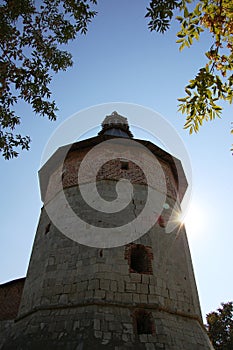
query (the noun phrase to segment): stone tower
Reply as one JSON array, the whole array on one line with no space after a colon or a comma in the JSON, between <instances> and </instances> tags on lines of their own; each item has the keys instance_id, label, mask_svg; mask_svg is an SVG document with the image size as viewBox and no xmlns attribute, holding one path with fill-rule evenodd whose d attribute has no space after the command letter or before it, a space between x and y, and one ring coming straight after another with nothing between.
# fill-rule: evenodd
<instances>
[{"instance_id":1,"label":"stone tower","mask_svg":"<svg viewBox=\"0 0 233 350\"><path fill-rule=\"evenodd\" d=\"M53 349L82 350L91 349L122 350L126 349L205 350L212 348L204 329L189 249L184 226L177 226L170 232L166 232L166 227L174 207L183 197L187 187L187 182L180 161L150 142L141 140L134 141L148 149L152 155L156 157L163 172L166 185L165 201L162 209L147 232L137 236L136 240L127 239L125 244L117 245L117 238L112 247L106 247L105 241L87 245L64 233L65 228L72 226L76 230L73 219L66 215L66 208L58 205L61 188L66 199L66 203L85 223L82 229L81 237L88 237L90 225L100 229L108 229L125 225L141 212L147 197L147 186L144 173L137 164L125 158L125 144L120 140L132 140L133 136L128 126L127 119L114 112L105 118L98 136L59 148L39 172L42 198L44 205L42 209L23 292L19 311L15 323L7 335L2 349ZM123 156L104 163L96 177L98 191L104 199L110 201L116 199L116 184L121 178L130 180L134 194L132 203L118 213L93 214L93 209L84 202L81 192L78 172L81 162L91 149L108 140L116 140L118 152ZM51 212L45 207L56 203L53 215L60 219L59 225L51 219ZM158 193L162 193L160 174L154 173ZM91 167L86 173L92 174Z\"/></svg>"}]
</instances>

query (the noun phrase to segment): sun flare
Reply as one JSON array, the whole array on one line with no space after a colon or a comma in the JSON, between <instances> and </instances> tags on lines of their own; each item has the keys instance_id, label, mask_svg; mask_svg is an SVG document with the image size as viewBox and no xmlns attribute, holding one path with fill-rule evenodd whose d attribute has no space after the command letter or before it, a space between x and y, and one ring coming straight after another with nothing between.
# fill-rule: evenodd
<instances>
[{"instance_id":1,"label":"sun flare","mask_svg":"<svg viewBox=\"0 0 233 350\"><path fill-rule=\"evenodd\" d=\"M202 210L200 205L193 201L190 204L188 209L184 216L182 217L181 222L184 224L188 235L194 236L198 236L199 234L203 228L203 223L204 223Z\"/></svg>"}]
</instances>

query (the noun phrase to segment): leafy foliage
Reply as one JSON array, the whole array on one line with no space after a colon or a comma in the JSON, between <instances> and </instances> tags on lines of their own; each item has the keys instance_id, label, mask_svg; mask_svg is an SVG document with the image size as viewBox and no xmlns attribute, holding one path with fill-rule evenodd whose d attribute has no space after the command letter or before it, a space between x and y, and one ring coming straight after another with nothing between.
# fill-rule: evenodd
<instances>
[{"instance_id":1,"label":"leafy foliage","mask_svg":"<svg viewBox=\"0 0 233 350\"><path fill-rule=\"evenodd\" d=\"M178 1L168 0L160 1L162 0L152 0L150 3L148 8L145 17L149 17L150 19L148 26L151 31L155 30L156 31L163 33L168 29L169 29L171 18L172 20L174 8L175 9L179 7L179 3Z\"/></svg>"},{"instance_id":2,"label":"leafy foliage","mask_svg":"<svg viewBox=\"0 0 233 350\"><path fill-rule=\"evenodd\" d=\"M218 310L207 314L207 331L215 349L218 350L229 350L233 349L233 302L229 302L227 303L221 303L222 307L217 309Z\"/></svg>"},{"instance_id":3,"label":"leafy foliage","mask_svg":"<svg viewBox=\"0 0 233 350\"><path fill-rule=\"evenodd\" d=\"M150 8L146 16L153 18L149 23L149 29L164 32L168 29L175 10L179 11L179 16L176 17L180 24L180 30L177 34L177 41L180 45L180 50L191 46L194 40L198 40L202 32L207 31L210 33L213 42L210 48L205 54L208 60L205 66L199 69L197 74L189 83L185 88L186 97L180 98L179 110L186 115L186 121L184 128L189 129L190 134L194 132L198 132L199 128L204 122L221 116L222 107L216 104L217 101L224 100L232 104L233 96L233 27L233 4L232 0L203 0L198 2L190 0L183 0L179 2L173 1L159 1L155 0L150 2ZM188 10L191 5L193 10Z\"/></svg>"},{"instance_id":4,"label":"leafy foliage","mask_svg":"<svg viewBox=\"0 0 233 350\"><path fill-rule=\"evenodd\" d=\"M51 93L49 86L53 74L72 66L72 57L70 53L61 49L63 44L67 44L79 34L86 34L88 25L96 14L91 8L98 0L3 0L0 6L0 103L0 151L6 159L18 156L17 148L29 149L30 137L15 134L15 129L21 122L21 118L14 110L18 101L22 100L32 106L33 112L42 116L46 116L51 120L55 120L57 108L55 101L51 100ZM203 0L199 1L189 0L150 0L146 15L149 20L148 26L151 31L166 32L174 15L178 13L177 19L180 24L180 30L177 34L177 41L180 45L180 50L193 44L193 40L198 40L203 31L208 31L212 37L213 42L206 54L207 62L185 88L186 97L180 98L179 110L186 115L186 122L184 127L188 129L190 133L197 132L205 120L210 120L221 116L222 108L216 101L225 100L232 104L233 96L233 0Z\"/></svg>"},{"instance_id":5,"label":"leafy foliage","mask_svg":"<svg viewBox=\"0 0 233 350\"><path fill-rule=\"evenodd\" d=\"M21 119L14 111L15 106L20 99L31 105L34 112L42 116L46 116L51 120L55 120L57 108L55 102L50 100L51 94L49 87L52 77L52 73L65 70L72 65L72 58L70 53L64 51L60 48L62 44L66 44L71 40L75 39L78 33L83 34L87 33L87 26L96 13L90 7L91 4L96 4L96 0L45 0L41 1L25 0L6 0L0 7L0 49L1 53L0 68L0 151L5 159L18 156L17 147L28 150L30 141L28 136L24 137L19 134L14 134L16 126L21 123Z\"/></svg>"}]
</instances>

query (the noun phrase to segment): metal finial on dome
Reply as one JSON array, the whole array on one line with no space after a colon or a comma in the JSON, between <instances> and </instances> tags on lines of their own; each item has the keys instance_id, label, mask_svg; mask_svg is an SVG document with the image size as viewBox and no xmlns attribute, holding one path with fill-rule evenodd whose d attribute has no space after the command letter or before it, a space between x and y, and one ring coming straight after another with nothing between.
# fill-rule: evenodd
<instances>
[{"instance_id":1,"label":"metal finial on dome","mask_svg":"<svg viewBox=\"0 0 233 350\"><path fill-rule=\"evenodd\" d=\"M127 119L123 116L119 115L116 111L112 111L111 115L106 116L104 120L101 125L102 125L102 129L99 133L98 135L110 135L124 137L130 138L128 137L133 137L133 135L130 130L129 127Z\"/></svg>"}]
</instances>

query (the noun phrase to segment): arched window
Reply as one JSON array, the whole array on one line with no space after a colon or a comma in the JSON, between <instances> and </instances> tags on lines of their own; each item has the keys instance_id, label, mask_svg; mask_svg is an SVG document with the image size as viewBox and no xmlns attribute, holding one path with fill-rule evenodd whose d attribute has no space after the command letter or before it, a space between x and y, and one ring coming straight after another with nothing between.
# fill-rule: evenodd
<instances>
[{"instance_id":1,"label":"arched window","mask_svg":"<svg viewBox=\"0 0 233 350\"><path fill-rule=\"evenodd\" d=\"M144 245L138 244L132 244L127 247L126 252L125 258L127 258L129 263L130 271L131 272L139 273L144 274L152 274L152 263L153 255L151 247L145 247Z\"/></svg>"}]
</instances>

